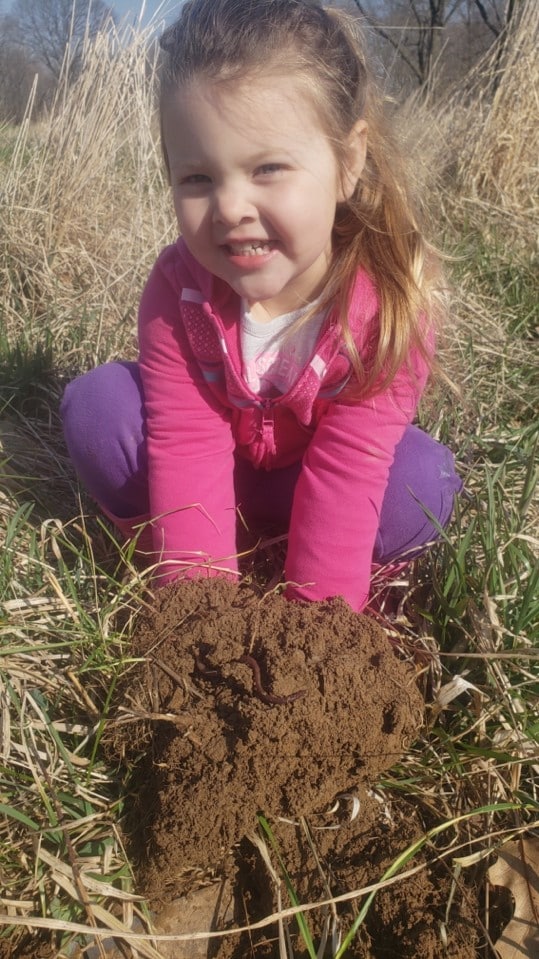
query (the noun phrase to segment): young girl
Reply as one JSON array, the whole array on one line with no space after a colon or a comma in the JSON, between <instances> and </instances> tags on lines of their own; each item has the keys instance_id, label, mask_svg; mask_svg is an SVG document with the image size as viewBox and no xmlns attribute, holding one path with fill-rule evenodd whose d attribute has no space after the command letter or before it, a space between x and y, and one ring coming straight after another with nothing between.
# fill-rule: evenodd
<instances>
[{"instance_id":1,"label":"young girl","mask_svg":"<svg viewBox=\"0 0 539 959\"><path fill-rule=\"evenodd\" d=\"M437 536L435 524L446 525L459 484L450 452L410 424L428 375L433 348L438 278L436 259L422 237L368 71L357 25L339 10L324 9L316 0L188 0L176 24L164 33L160 110L163 147L181 238L158 257L139 306L139 363L111 363L82 376L68 387L63 404L66 443L82 481L119 529L129 536L146 523L159 582L194 576L238 576L238 532L242 526L289 531L285 575L290 599L319 600L340 594L357 611L367 604L372 565L406 561Z\"/></svg>"}]
</instances>

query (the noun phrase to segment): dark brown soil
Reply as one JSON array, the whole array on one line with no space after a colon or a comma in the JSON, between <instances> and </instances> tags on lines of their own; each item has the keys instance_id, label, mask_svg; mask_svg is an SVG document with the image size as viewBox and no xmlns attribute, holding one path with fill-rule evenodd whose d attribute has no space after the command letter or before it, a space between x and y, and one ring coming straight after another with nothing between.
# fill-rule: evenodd
<instances>
[{"instance_id":1,"label":"dark brown soil","mask_svg":"<svg viewBox=\"0 0 539 959\"><path fill-rule=\"evenodd\" d=\"M372 884L425 829L406 801L389 803L371 788L383 772L396 763L422 725L423 701L417 687L415 669L399 658L384 632L372 619L354 613L340 600L316 604L294 604L275 594L261 596L253 589L215 580L160 589L147 612L140 618L132 651L137 660L126 676L109 750L124 762L139 761L134 779L138 783L129 832L139 841L139 883L159 913L205 881L227 879L233 900L221 929L255 922L277 910L275 886L252 839L261 812L268 820L301 904L319 901ZM470 959L477 955L476 903L470 891L456 889L448 911L452 875L438 862L379 893L347 955L365 959L448 959ZM279 956L275 924L249 933L211 940L205 954L220 959ZM357 900L339 905L337 921L344 937L358 911ZM320 942L325 914L321 909L306 914L316 942ZM296 957L307 955L293 922L290 926ZM178 959L188 953L162 952ZM418 855L410 865L427 863ZM283 886L283 907L289 905Z\"/></svg>"}]
</instances>

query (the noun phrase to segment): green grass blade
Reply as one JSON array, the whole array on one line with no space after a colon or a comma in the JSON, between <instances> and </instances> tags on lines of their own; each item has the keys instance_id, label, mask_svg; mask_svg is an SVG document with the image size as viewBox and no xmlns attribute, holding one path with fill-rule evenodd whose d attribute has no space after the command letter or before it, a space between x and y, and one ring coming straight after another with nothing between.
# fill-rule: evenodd
<instances>
[{"instance_id":1,"label":"green grass blade","mask_svg":"<svg viewBox=\"0 0 539 959\"><path fill-rule=\"evenodd\" d=\"M0 814L8 818L13 819L22 824L35 831L39 831L39 826L37 822L18 810L3 803L0 803Z\"/></svg>"},{"instance_id":2,"label":"green grass blade","mask_svg":"<svg viewBox=\"0 0 539 959\"><path fill-rule=\"evenodd\" d=\"M258 819L259 824L269 841L278 861L292 905L296 907L300 906L300 903L276 842L273 832L267 820L263 815L259 814ZM316 959L317 951L314 945L310 931L304 916L302 913L297 913L295 918L311 959Z\"/></svg>"}]
</instances>

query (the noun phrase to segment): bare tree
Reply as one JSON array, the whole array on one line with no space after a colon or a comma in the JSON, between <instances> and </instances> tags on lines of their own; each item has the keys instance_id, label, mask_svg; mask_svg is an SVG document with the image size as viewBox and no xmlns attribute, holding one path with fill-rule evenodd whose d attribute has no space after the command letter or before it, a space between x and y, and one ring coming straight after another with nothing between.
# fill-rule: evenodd
<instances>
[{"instance_id":1,"label":"bare tree","mask_svg":"<svg viewBox=\"0 0 539 959\"><path fill-rule=\"evenodd\" d=\"M489 30L497 37L509 26L520 4L518 0L472 0L472 1L482 20Z\"/></svg>"},{"instance_id":2,"label":"bare tree","mask_svg":"<svg viewBox=\"0 0 539 959\"><path fill-rule=\"evenodd\" d=\"M411 72L418 84L423 85L429 81L433 67L442 49L447 25L458 17L467 0L396 0L352 0L355 6L366 20L383 39L392 47Z\"/></svg>"},{"instance_id":3,"label":"bare tree","mask_svg":"<svg viewBox=\"0 0 539 959\"><path fill-rule=\"evenodd\" d=\"M32 100L34 114L39 114L52 92L53 78L35 63L24 49L19 46L12 46L4 42L0 43L0 122L20 123L23 118L33 90ZM2 26L0 21L0 31Z\"/></svg>"},{"instance_id":4,"label":"bare tree","mask_svg":"<svg viewBox=\"0 0 539 959\"><path fill-rule=\"evenodd\" d=\"M19 0L14 1L9 19L12 32L18 43L29 52L35 60L45 65L52 76L58 80L67 54L72 72L77 72L84 39L96 36L113 18L112 9L101 0Z\"/></svg>"},{"instance_id":5,"label":"bare tree","mask_svg":"<svg viewBox=\"0 0 539 959\"><path fill-rule=\"evenodd\" d=\"M5 122L19 123L23 117L31 94L34 88L33 100L36 111L41 107L48 91L50 80L46 70L35 62L29 53L14 40L11 21L7 16L0 15L0 123Z\"/></svg>"}]
</instances>

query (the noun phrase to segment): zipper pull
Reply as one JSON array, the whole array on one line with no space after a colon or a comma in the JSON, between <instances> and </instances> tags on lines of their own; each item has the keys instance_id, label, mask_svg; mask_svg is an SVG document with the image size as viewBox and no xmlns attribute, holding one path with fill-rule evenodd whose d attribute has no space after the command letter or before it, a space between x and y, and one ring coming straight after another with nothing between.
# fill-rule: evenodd
<instances>
[{"instance_id":1,"label":"zipper pull","mask_svg":"<svg viewBox=\"0 0 539 959\"><path fill-rule=\"evenodd\" d=\"M270 403L266 403L262 411L261 436L265 452L267 458L275 455L276 451L274 432L274 414L273 409Z\"/></svg>"}]
</instances>

